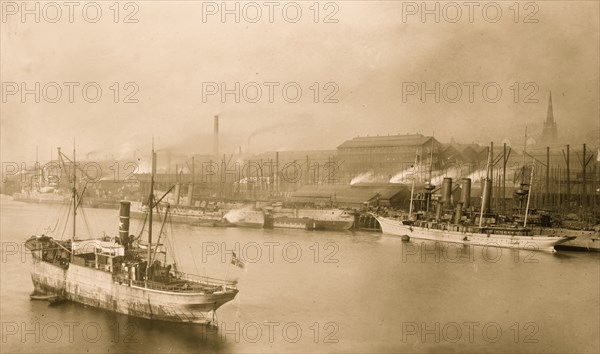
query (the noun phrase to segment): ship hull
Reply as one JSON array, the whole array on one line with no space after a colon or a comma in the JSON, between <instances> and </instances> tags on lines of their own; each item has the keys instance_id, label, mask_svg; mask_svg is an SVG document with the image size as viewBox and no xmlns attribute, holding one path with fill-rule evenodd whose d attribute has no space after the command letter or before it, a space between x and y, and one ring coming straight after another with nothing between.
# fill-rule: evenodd
<instances>
[{"instance_id":1,"label":"ship hull","mask_svg":"<svg viewBox=\"0 0 600 354\"><path fill-rule=\"evenodd\" d=\"M306 218L299 218L283 216L284 217L278 217L273 219L273 228L299 229L312 229L313 220Z\"/></svg>"},{"instance_id":2,"label":"ship hull","mask_svg":"<svg viewBox=\"0 0 600 354\"><path fill-rule=\"evenodd\" d=\"M214 313L220 306L234 298L238 291L216 292L212 294L186 293L175 293L146 288L119 282L113 279L112 274L96 269L71 263L67 269L53 264L34 259L32 270L32 279L36 295L56 295L68 300L98 308L132 316L154 320L203 324L212 322Z\"/></svg>"},{"instance_id":3,"label":"ship hull","mask_svg":"<svg viewBox=\"0 0 600 354\"><path fill-rule=\"evenodd\" d=\"M274 227L301 228L305 228L309 230L336 231L341 231L350 229L354 223L354 217L347 214L341 209L284 209L274 211ZM300 225L305 224L305 226Z\"/></svg>"},{"instance_id":4,"label":"ship hull","mask_svg":"<svg viewBox=\"0 0 600 354\"><path fill-rule=\"evenodd\" d=\"M546 235L561 236L576 236L576 239L562 244L558 245L557 249L562 250L586 251L593 252L600 252L600 233L593 230L575 230L560 228L546 228L541 232Z\"/></svg>"},{"instance_id":5,"label":"ship hull","mask_svg":"<svg viewBox=\"0 0 600 354\"><path fill-rule=\"evenodd\" d=\"M230 224L236 227L249 228L262 228L264 227L264 223L256 222L252 222L241 221L237 222L233 222Z\"/></svg>"},{"instance_id":6,"label":"ship hull","mask_svg":"<svg viewBox=\"0 0 600 354\"><path fill-rule=\"evenodd\" d=\"M412 238L432 241L447 242L490 247L495 247L536 250L554 252L554 246L558 245L573 239L572 237L530 236L524 236L485 234L448 230L430 229L403 224L401 221L377 216L377 219L381 226L383 234L402 236L408 236ZM458 226L451 225L449 226L458 228Z\"/></svg>"},{"instance_id":7,"label":"ship hull","mask_svg":"<svg viewBox=\"0 0 600 354\"><path fill-rule=\"evenodd\" d=\"M261 228L265 227L265 217L263 212L259 210L233 210L223 216L224 220L232 225L237 227L252 228Z\"/></svg>"},{"instance_id":8,"label":"ship hull","mask_svg":"<svg viewBox=\"0 0 600 354\"><path fill-rule=\"evenodd\" d=\"M176 223L187 224L195 226L217 227L221 227L232 226L225 222L224 222L220 216L209 216L187 215L179 215L171 214L171 222ZM147 213L138 211L131 211L131 218L138 219L142 219L142 220L146 218Z\"/></svg>"},{"instance_id":9,"label":"ship hull","mask_svg":"<svg viewBox=\"0 0 600 354\"><path fill-rule=\"evenodd\" d=\"M16 193L18 194L13 194L13 199L14 201L30 203L47 204L64 204L68 203L68 199L61 196L47 195L31 195Z\"/></svg>"},{"instance_id":10,"label":"ship hull","mask_svg":"<svg viewBox=\"0 0 600 354\"><path fill-rule=\"evenodd\" d=\"M338 221L330 220L314 220L310 228L317 230L340 231L349 229L353 226L354 220L342 220Z\"/></svg>"}]
</instances>

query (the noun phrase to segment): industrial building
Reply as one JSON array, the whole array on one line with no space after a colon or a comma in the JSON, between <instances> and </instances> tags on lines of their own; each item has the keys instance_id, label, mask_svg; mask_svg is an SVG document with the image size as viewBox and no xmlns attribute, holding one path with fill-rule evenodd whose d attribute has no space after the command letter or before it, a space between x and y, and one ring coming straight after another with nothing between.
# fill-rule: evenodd
<instances>
[{"instance_id":1,"label":"industrial building","mask_svg":"<svg viewBox=\"0 0 600 354\"><path fill-rule=\"evenodd\" d=\"M430 160L432 169L438 169L440 164L439 154L443 145L433 137L418 134L402 135L375 136L356 137L343 143L337 147L337 158L342 163L340 167L341 176L347 183L356 175L370 171L379 178L381 182L390 180L392 176L410 167L416 160L418 164L429 164Z\"/></svg>"}]
</instances>

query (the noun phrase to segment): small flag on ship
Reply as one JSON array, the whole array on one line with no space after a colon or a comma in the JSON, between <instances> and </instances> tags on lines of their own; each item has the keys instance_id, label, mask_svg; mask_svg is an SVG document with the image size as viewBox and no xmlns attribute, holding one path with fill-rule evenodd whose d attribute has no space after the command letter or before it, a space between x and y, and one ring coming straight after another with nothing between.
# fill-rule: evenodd
<instances>
[{"instance_id":1,"label":"small flag on ship","mask_svg":"<svg viewBox=\"0 0 600 354\"><path fill-rule=\"evenodd\" d=\"M237 256L235 252L232 252L232 255L231 264L240 268L245 269L245 265L243 261L239 258Z\"/></svg>"}]
</instances>

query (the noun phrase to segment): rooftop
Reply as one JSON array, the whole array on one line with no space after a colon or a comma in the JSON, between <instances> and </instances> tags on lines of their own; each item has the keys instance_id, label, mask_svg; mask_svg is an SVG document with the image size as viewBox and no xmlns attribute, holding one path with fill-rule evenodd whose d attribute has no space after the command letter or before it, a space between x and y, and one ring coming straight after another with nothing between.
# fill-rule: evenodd
<instances>
[{"instance_id":1,"label":"rooftop","mask_svg":"<svg viewBox=\"0 0 600 354\"><path fill-rule=\"evenodd\" d=\"M338 146L338 149L343 148L356 148L376 146L421 146L429 142L433 139L437 143L433 137L428 137L421 134L407 134L403 135L397 134L399 135L374 136L360 137L356 137L350 140L348 140Z\"/></svg>"}]
</instances>

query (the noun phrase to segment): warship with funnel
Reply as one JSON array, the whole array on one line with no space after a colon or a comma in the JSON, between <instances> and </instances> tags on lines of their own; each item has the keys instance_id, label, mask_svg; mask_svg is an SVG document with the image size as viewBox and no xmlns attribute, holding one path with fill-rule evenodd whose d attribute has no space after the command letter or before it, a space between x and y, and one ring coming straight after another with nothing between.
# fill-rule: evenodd
<instances>
[{"instance_id":1,"label":"warship with funnel","mask_svg":"<svg viewBox=\"0 0 600 354\"><path fill-rule=\"evenodd\" d=\"M435 204L436 208L434 218L427 218L427 213L417 215L426 217L417 220L413 216L413 206L414 184L411 193L411 200L408 218L403 220L372 214L378 221L384 234L403 236L408 236L409 238L483 246L548 251L555 251L554 246L573 240L575 236L554 236L535 234L532 228L527 227L527 221L530 195L529 194L523 224L505 224L497 223L497 215L491 213L492 179L491 147L488 151L488 160L487 177L483 179L482 202L479 212L475 212L470 208L471 194L471 181L468 177L461 180L461 199L452 206L452 178L444 178L441 190L441 196ZM429 183L425 189L427 212L433 203L432 194L436 188ZM533 167L530 180L529 188L533 179Z\"/></svg>"}]
</instances>

